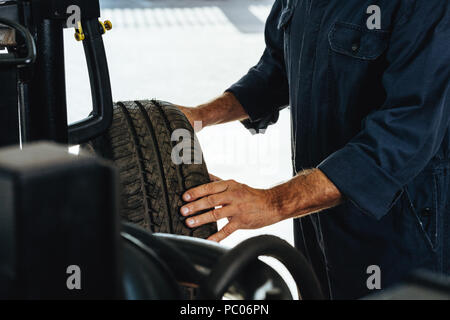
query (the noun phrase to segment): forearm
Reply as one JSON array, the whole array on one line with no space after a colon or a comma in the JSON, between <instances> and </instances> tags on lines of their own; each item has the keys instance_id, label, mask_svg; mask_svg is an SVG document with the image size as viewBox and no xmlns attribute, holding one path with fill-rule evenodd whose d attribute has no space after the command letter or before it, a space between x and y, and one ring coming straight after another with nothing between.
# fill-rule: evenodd
<instances>
[{"instance_id":1,"label":"forearm","mask_svg":"<svg viewBox=\"0 0 450 320\"><path fill-rule=\"evenodd\" d=\"M342 195L333 183L318 169L304 171L286 183L279 185L269 190L269 194L275 210L282 220L290 218L294 218L317 212L339 205L342 201Z\"/></svg>"},{"instance_id":2,"label":"forearm","mask_svg":"<svg viewBox=\"0 0 450 320\"><path fill-rule=\"evenodd\" d=\"M198 121L203 121L202 126L205 127L218 124L221 124L233 121L243 120L249 117L242 106L233 94L229 92L227 92L215 99L205 104L201 105L197 107L192 110L196 118L198 118Z\"/></svg>"}]
</instances>

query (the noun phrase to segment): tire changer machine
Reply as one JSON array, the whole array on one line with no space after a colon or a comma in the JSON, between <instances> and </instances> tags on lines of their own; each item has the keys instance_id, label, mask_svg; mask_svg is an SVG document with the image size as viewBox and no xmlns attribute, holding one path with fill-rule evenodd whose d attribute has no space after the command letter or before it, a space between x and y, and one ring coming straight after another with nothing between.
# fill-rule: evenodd
<instances>
[{"instance_id":1,"label":"tire changer machine","mask_svg":"<svg viewBox=\"0 0 450 320\"><path fill-rule=\"evenodd\" d=\"M4 49L0 61L0 299L163 299L167 300L188 298L207 299L221 299L224 295L244 299L291 299L292 295L284 280L269 266L258 260L261 255L271 256L281 261L291 273L303 299L322 299L323 295L314 273L304 257L287 243L275 237L263 236L251 239L230 250L204 240L165 234L153 234L134 225L118 222L118 184L116 170L103 160L91 155L74 156L68 153L68 146L84 143L106 131L111 124L113 103L108 68L102 37L111 24L99 22L100 11L99 0L17 0L13 1L0 1L0 50ZM81 18L76 24L76 38L83 41L90 81L93 106L91 115L83 121L68 125L67 116L63 30L70 16L67 9L72 6L80 8ZM80 277L78 285L69 283L74 270L79 272ZM437 287L442 292L443 284L425 285L423 281L415 286L420 288ZM422 289L427 293L433 289Z\"/></svg>"}]
</instances>

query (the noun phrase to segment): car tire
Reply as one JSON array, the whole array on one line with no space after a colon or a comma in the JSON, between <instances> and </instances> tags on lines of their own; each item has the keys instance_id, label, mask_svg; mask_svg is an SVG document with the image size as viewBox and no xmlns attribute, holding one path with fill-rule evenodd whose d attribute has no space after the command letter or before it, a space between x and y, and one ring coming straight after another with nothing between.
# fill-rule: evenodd
<instances>
[{"instance_id":1,"label":"car tire","mask_svg":"<svg viewBox=\"0 0 450 320\"><path fill-rule=\"evenodd\" d=\"M196 137L193 129L186 117L176 106L167 102L153 100L141 101L118 102L114 104L114 115L112 125L106 133L82 147L112 161L118 169L121 183L122 202L120 214L124 221L133 223L153 232L157 232L191 236L201 238L207 238L217 231L217 224L213 223L194 229L188 228L185 224L185 218L180 213L180 207L186 203L181 199L185 191L194 187L210 182L209 175ZM190 146L197 146L189 149L192 160L197 147L196 160L200 151L200 163L186 163L176 164L172 159L172 150L180 142L171 140L174 131L180 129L189 134Z\"/></svg>"}]
</instances>

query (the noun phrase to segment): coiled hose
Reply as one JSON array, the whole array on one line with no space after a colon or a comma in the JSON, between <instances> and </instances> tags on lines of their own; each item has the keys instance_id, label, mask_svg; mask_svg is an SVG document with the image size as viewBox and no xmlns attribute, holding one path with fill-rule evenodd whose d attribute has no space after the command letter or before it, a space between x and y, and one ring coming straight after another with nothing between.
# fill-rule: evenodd
<instances>
[{"instance_id":1,"label":"coiled hose","mask_svg":"<svg viewBox=\"0 0 450 320\"><path fill-rule=\"evenodd\" d=\"M295 280L299 293L299 297L305 300L320 300L324 299L319 282L314 272L304 256L284 240L274 236L263 235L245 241L238 245L221 257L213 269L204 286L200 288L200 294L202 299L221 299L238 274L243 271L245 267L260 256L269 256L275 258L284 264Z\"/></svg>"}]
</instances>

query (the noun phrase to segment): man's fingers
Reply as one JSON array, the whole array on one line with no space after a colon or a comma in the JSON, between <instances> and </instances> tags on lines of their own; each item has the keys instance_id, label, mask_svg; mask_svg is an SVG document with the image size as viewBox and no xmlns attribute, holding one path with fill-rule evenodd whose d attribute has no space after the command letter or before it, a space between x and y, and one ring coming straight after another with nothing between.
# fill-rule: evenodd
<instances>
[{"instance_id":1,"label":"man's fingers","mask_svg":"<svg viewBox=\"0 0 450 320\"><path fill-rule=\"evenodd\" d=\"M226 225L219 231L215 234L209 237L208 240L219 242L223 240L239 229L237 223L236 223L231 222Z\"/></svg>"},{"instance_id":2,"label":"man's fingers","mask_svg":"<svg viewBox=\"0 0 450 320\"><path fill-rule=\"evenodd\" d=\"M190 203L183 206L180 211L184 216L188 216L204 210L210 209L227 204L227 199L223 193L218 193L220 194L215 194L204 197L196 201Z\"/></svg>"},{"instance_id":3,"label":"man's fingers","mask_svg":"<svg viewBox=\"0 0 450 320\"><path fill-rule=\"evenodd\" d=\"M192 228L201 226L209 223L216 222L221 219L225 218L230 215L231 215L231 211L230 211L227 206L222 208L214 209L203 214L187 219L186 222L187 225Z\"/></svg>"},{"instance_id":4,"label":"man's fingers","mask_svg":"<svg viewBox=\"0 0 450 320\"><path fill-rule=\"evenodd\" d=\"M217 181L219 182L214 182L206 184L200 186L187 191L183 196L183 200L190 202L194 201L200 198L210 195L222 192L226 190L228 186L227 185L224 181Z\"/></svg>"}]
</instances>

